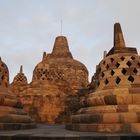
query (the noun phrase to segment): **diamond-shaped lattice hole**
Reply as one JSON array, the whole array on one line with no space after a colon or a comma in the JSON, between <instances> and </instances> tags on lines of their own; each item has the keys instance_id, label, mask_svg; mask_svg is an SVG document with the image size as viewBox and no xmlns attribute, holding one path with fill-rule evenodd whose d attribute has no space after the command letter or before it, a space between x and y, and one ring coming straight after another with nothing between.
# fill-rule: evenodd
<instances>
[{"instance_id":1,"label":"diamond-shaped lattice hole","mask_svg":"<svg viewBox=\"0 0 140 140\"><path fill-rule=\"evenodd\" d=\"M134 81L134 77L132 77L131 74L128 78L129 81L133 83Z\"/></svg>"},{"instance_id":2,"label":"diamond-shaped lattice hole","mask_svg":"<svg viewBox=\"0 0 140 140\"><path fill-rule=\"evenodd\" d=\"M115 73L112 69L111 72L112 77Z\"/></svg>"},{"instance_id":3,"label":"diamond-shaped lattice hole","mask_svg":"<svg viewBox=\"0 0 140 140\"><path fill-rule=\"evenodd\" d=\"M121 80L118 76L116 79L116 84L119 84Z\"/></svg>"},{"instance_id":4,"label":"diamond-shaped lattice hole","mask_svg":"<svg viewBox=\"0 0 140 140\"><path fill-rule=\"evenodd\" d=\"M105 82L106 85L110 82L106 79Z\"/></svg>"},{"instance_id":5,"label":"diamond-shaped lattice hole","mask_svg":"<svg viewBox=\"0 0 140 140\"><path fill-rule=\"evenodd\" d=\"M106 68L107 69L109 69L109 65L107 63Z\"/></svg>"},{"instance_id":6,"label":"diamond-shaped lattice hole","mask_svg":"<svg viewBox=\"0 0 140 140\"><path fill-rule=\"evenodd\" d=\"M115 60L112 58L110 58L111 62L113 62Z\"/></svg>"},{"instance_id":7,"label":"diamond-shaped lattice hole","mask_svg":"<svg viewBox=\"0 0 140 140\"><path fill-rule=\"evenodd\" d=\"M125 75L127 71L124 67L122 70L123 75L124 74Z\"/></svg>"},{"instance_id":8,"label":"diamond-shaped lattice hole","mask_svg":"<svg viewBox=\"0 0 140 140\"><path fill-rule=\"evenodd\" d=\"M100 73L101 69L100 66L98 70Z\"/></svg>"},{"instance_id":9,"label":"diamond-shaped lattice hole","mask_svg":"<svg viewBox=\"0 0 140 140\"><path fill-rule=\"evenodd\" d=\"M133 71L136 75L138 72L138 71L135 67Z\"/></svg>"},{"instance_id":10,"label":"diamond-shaped lattice hole","mask_svg":"<svg viewBox=\"0 0 140 140\"><path fill-rule=\"evenodd\" d=\"M116 65L117 68L121 65L117 62Z\"/></svg>"},{"instance_id":11,"label":"diamond-shaped lattice hole","mask_svg":"<svg viewBox=\"0 0 140 140\"><path fill-rule=\"evenodd\" d=\"M103 62L104 66L106 62L104 60Z\"/></svg>"},{"instance_id":12,"label":"diamond-shaped lattice hole","mask_svg":"<svg viewBox=\"0 0 140 140\"><path fill-rule=\"evenodd\" d=\"M137 65L140 66L140 62L138 62Z\"/></svg>"},{"instance_id":13,"label":"diamond-shaped lattice hole","mask_svg":"<svg viewBox=\"0 0 140 140\"><path fill-rule=\"evenodd\" d=\"M126 64L130 67L132 64L129 60Z\"/></svg>"},{"instance_id":14,"label":"diamond-shaped lattice hole","mask_svg":"<svg viewBox=\"0 0 140 140\"><path fill-rule=\"evenodd\" d=\"M106 76L105 75L102 71L102 77Z\"/></svg>"},{"instance_id":15,"label":"diamond-shaped lattice hole","mask_svg":"<svg viewBox=\"0 0 140 140\"><path fill-rule=\"evenodd\" d=\"M125 57L122 56L120 59L123 61L124 61Z\"/></svg>"},{"instance_id":16,"label":"diamond-shaped lattice hole","mask_svg":"<svg viewBox=\"0 0 140 140\"><path fill-rule=\"evenodd\" d=\"M135 57L133 56L130 58L133 60L135 60Z\"/></svg>"}]
</instances>

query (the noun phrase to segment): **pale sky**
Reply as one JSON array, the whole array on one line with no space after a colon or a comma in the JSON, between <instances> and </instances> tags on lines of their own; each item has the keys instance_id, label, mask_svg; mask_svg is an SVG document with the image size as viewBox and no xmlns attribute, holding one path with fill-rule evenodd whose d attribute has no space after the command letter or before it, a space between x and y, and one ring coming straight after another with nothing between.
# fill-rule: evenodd
<instances>
[{"instance_id":1,"label":"pale sky","mask_svg":"<svg viewBox=\"0 0 140 140\"><path fill-rule=\"evenodd\" d=\"M99 63L103 56L103 51L105 50L109 51L113 45L113 24L116 22L120 22L123 30L125 40L128 47L137 47L138 51L140 51L140 0L0 0L0 55L2 59L7 65L9 69L10 73L10 81L12 81L14 76L19 72L20 65L23 65L25 75L27 76L29 82L31 81L32 77L33 70L37 64L42 60L42 55L44 51L50 53L52 50L55 38L60 35L60 24L61 18L63 21L63 35L67 37L70 49L72 53L74 58L85 64L89 72L89 80L95 71L96 64Z\"/></svg>"}]
</instances>

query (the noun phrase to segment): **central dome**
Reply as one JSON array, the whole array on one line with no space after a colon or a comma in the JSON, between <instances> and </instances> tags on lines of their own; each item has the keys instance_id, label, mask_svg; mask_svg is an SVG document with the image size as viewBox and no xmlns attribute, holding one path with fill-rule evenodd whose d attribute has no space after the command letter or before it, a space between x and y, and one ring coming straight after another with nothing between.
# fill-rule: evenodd
<instances>
[{"instance_id":1,"label":"central dome","mask_svg":"<svg viewBox=\"0 0 140 140\"><path fill-rule=\"evenodd\" d=\"M55 41L53 50L51 54L48 54L44 53L43 58L43 59L35 68L33 74L33 78L32 82L38 81L42 82L47 80L57 82L55 81L63 80L68 82L72 88L72 89L76 90L87 86L88 82L88 73L87 69L83 64L76 60L74 60L68 46L68 43L66 37L62 36L58 36Z\"/></svg>"}]
</instances>

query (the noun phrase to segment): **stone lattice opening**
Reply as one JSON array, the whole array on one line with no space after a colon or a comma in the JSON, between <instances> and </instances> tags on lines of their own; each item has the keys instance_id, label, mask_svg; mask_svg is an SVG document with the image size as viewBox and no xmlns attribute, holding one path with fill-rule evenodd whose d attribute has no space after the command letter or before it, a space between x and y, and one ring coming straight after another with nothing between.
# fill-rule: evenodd
<instances>
[{"instance_id":1,"label":"stone lattice opening","mask_svg":"<svg viewBox=\"0 0 140 140\"><path fill-rule=\"evenodd\" d=\"M109 82L108 79L106 79L105 82L106 86Z\"/></svg>"},{"instance_id":2,"label":"stone lattice opening","mask_svg":"<svg viewBox=\"0 0 140 140\"><path fill-rule=\"evenodd\" d=\"M126 63L128 67L129 67L133 64L129 61Z\"/></svg>"},{"instance_id":3,"label":"stone lattice opening","mask_svg":"<svg viewBox=\"0 0 140 140\"><path fill-rule=\"evenodd\" d=\"M102 71L102 77L106 76L105 75Z\"/></svg>"},{"instance_id":4,"label":"stone lattice opening","mask_svg":"<svg viewBox=\"0 0 140 140\"><path fill-rule=\"evenodd\" d=\"M124 61L125 57L122 56L120 59L123 61Z\"/></svg>"},{"instance_id":5,"label":"stone lattice opening","mask_svg":"<svg viewBox=\"0 0 140 140\"><path fill-rule=\"evenodd\" d=\"M118 76L116 79L116 84L119 84L121 80Z\"/></svg>"},{"instance_id":6,"label":"stone lattice opening","mask_svg":"<svg viewBox=\"0 0 140 140\"><path fill-rule=\"evenodd\" d=\"M135 57L133 56L130 58L133 60L135 60Z\"/></svg>"},{"instance_id":7,"label":"stone lattice opening","mask_svg":"<svg viewBox=\"0 0 140 140\"><path fill-rule=\"evenodd\" d=\"M107 71L109 69L109 65L107 63L106 67Z\"/></svg>"},{"instance_id":8,"label":"stone lattice opening","mask_svg":"<svg viewBox=\"0 0 140 140\"><path fill-rule=\"evenodd\" d=\"M111 62L113 62L115 60L112 58L110 58Z\"/></svg>"},{"instance_id":9,"label":"stone lattice opening","mask_svg":"<svg viewBox=\"0 0 140 140\"><path fill-rule=\"evenodd\" d=\"M135 67L133 71L136 75L138 72L138 71Z\"/></svg>"},{"instance_id":10,"label":"stone lattice opening","mask_svg":"<svg viewBox=\"0 0 140 140\"><path fill-rule=\"evenodd\" d=\"M123 75L124 74L125 75L127 71L124 67L122 70Z\"/></svg>"},{"instance_id":11,"label":"stone lattice opening","mask_svg":"<svg viewBox=\"0 0 140 140\"><path fill-rule=\"evenodd\" d=\"M104 60L103 62L104 66L106 62Z\"/></svg>"},{"instance_id":12,"label":"stone lattice opening","mask_svg":"<svg viewBox=\"0 0 140 140\"><path fill-rule=\"evenodd\" d=\"M97 83L98 87L100 84L99 80Z\"/></svg>"},{"instance_id":13,"label":"stone lattice opening","mask_svg":"<svg viewBox=\"0 0 140 140\"><path fill-rule=\"evenodd\" d=\"M130 75L128 78L129 81L133 83L134 81L134 77Z\"/></svg>"},{"instance_id":14,"label":"stone lattice opening","mask_svg":"<svg viewBox=\"0 0 140 140\"><path fill-rule=\"evenodd\" d=\"M117 68L121 65L117 62L116 65Z\"/></svg>"},{"instance_id":15,"label":"stone lattice opening","mask_svg":"<svg viewBox=\"0 0 140 140\"><path fill-rule=\"evenodd\" d=\"M138 62L137 65L140 66L140 62Z\"/></svg>"},{"instance_id":16,"label":"stone lattice opening","mask_svg":"<svg viewBox=\"0 0 140 140\"><path fill-rule=\"evenodd\" d=\"M112 69L111 72L112 77L115 73Z\"/></svg>"},{"instance_id":17,"label":"stone lattice opening","mask_svg":"<svg viewBox=\"0 0 140 140\"><path fill-rule=\"evenodd\" d=\"M100 73L101 69L100 66L98 70Z\"/></svg>"}]
</instances>

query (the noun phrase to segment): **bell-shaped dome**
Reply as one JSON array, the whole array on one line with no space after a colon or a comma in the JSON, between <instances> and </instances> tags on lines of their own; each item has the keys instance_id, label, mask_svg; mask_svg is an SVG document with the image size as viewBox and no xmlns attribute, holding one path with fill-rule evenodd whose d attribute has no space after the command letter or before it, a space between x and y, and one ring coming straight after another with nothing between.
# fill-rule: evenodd
<instances>
[{"instance_id":1,"label":"bell-shaped dome","mask_svg":"<svg viewBox=\"0 0 140 140\"><path fill-rule=\"evenodd\" d=\"M4 87L8 87L9 85L9 71L7 66L1 59L0 57L0 88L1 86Z\"/></svg>"},{"instance_id":2,"label":"bell-shaped dome","mask_svg":"<svg viewBox=\"0 0 140 140\"><path fill-rule=\"evenodd\" d=\"M23 67L21 65L19 73L15 76L13 81L12 84L15 85L23 86L28 84L27 79L28 78L24 75L23 71Z\"/></svg>"},{"instance_id":3,"label":"bell-shaped dome","mask_svg":"<svg viewBox=\"0 0 140 140\"><path fill-rule=\"evenodd\" d=\"M58 36L55 41L53 50L51 54L47 54L47 56L45 52L43 55L43 59L35 68L33 73L33 77L32 82L39 81L43 82L44 81L48 80L49 81L55 81L64 80L68 82L72 88L76 90L87 86L88 82L88 71L86 67L83 64L76 60L74 60L69 49L68 44L66 37L62 36Z\"/></svg>"},{"instance_id":4,"label":"bell-shaped dome","mask_svg":"<svg viewBox=\"0 0 140 140\"><path fill-rule=\"evenodd\" d=\"M72 116L72 124L65 126L69 129L83 131L87 131L87 130L91 131L100 132L108 132L115 133L113 132L126 133L140 133L140 124L139 120L140 104L140 57L137 53L136 48L129 48L125 46L125 44L120 24L116 23L114 26L114 46L108 53L105 57L99 64L97 68L96 72L92 79L93 84L90 85L94 88L94 92L87 95L82 103L84 104L84 107L79 110L77 115Z\"/></svg>"}]
</instances>

